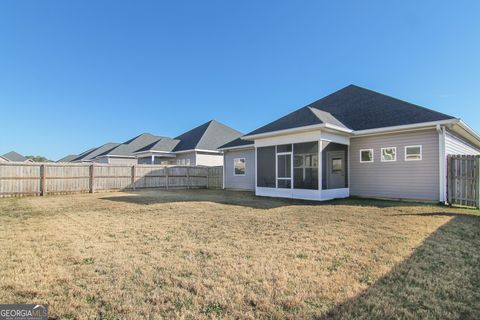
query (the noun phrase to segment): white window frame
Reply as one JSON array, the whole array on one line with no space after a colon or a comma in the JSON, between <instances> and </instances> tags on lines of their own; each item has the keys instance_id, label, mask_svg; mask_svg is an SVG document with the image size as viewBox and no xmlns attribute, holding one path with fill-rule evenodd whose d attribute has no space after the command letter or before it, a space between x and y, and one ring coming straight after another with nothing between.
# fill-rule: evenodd
<instances>
[{"instance_id":1,"label":"white window frame","mask_svg":"<svg viewBox=\"0 0 480 320\"><path fill-rule=\"evenodd\" d=\"M395 147L383 147L385 148L381 148L381 162L396 162L397 160L397 148ZM384 157L383 151L388 149L394 149L395 157L395 159L393 160L386 160Z\"/></svg>"},{"instance_id":2,"label":"white window frame","mask_svg":"<svg viewBox=\"0 0 480 320\"><path fill-rule=\"evenodd\" d=\"M188 158L185 159L185 164L186 166L190 166L191 164L191 160Z\"/></svg>"},{"instance_id":3,"label":"white window frame","mask_svg":"<svg viewBox=\"0 0 480 320\"><path fill-rule=\"evenodd\" d=\"M422 145L411 145L409 146L405 146L405 151L404 160L407 161L421 161L423 158L423 150ZM420 155L419 153L420 158L418 159L407 159L407 149L410 148L419 148L420 150Z\"/></svg>"},{"instance_id":4,"label":"white window frame","mask_svg":"<svg viewBox=\"0 0 480 320\"><path fill-rule=\"evenodd\" d=\"M361 149L359 153L360 157L360 163L373 163L374 161L374 149ZM371 153L371 160L369 161L363 161L362 158L362 152L366 152L364 151L370 151Z\"/></svg>"},{"instance_id":5,"label":"white window frame","mask_svg":"<svg viewBox=\"0 0 480 320\"><path fill-rule=\"evenodd\" d=\"M242 157L244 158L235 158L233 160L233 172L234 176L245 176L246 174L246 158ZM235 164L237 160L243 160L241 159L245 160L243 161L244 165L244 173L242 174L236 174L235 169Z\"/></svg>"},{"instance_id":6,"label":"white window frame","mask_svg":"<svg viewBox=\"0 0 480 320\"><path fill-rule=\"evenodd\" d=\"M276 189L293 189L293 145L292 143L288 143L286 144L280 144L275 146L275 169L276 185ZM290 177L279 177L278 174L278 157L279 155L283 155L290 156ZM278 185L278 181L281 180L289 180L290 182L290 188L279 188ZM282 152L278 152L278 146L282 146L280 145L290 145L291 147L291 151Z\"/></svg>"}]
</instances>

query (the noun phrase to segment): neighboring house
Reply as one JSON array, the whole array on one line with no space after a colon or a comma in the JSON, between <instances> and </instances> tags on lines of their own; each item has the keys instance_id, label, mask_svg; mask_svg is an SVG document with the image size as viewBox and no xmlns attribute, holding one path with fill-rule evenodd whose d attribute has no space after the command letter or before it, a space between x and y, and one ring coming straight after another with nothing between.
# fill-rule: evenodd
<instances>
[{"instance_id":1,"label":"neighboring house","mask_svg":"<svg viewBox=\"0 0 480 320\"><path fill-rule=\"evenodd\" d=\"M217 149L227 142L240 137L242 133L231 128L215 120L211 120L172 139L163 137L149 145L137 150L134 154L138 159L138 163L147 164L155 163L156 164L169 164L199 166L219 166L223 165L223 154Z\"/></svg>"},{"instance_id":2,"label":"neighboring house","mask_svg":"<svg viewBox=\"0 0 480 320\"><path fill-rule=\"evenodd\" d=\"M0 162L24 162L29 163L33 162L33 161L14 151L11 151L0 156Z\"/></svg>"},{"instance_id":3,"label":"neighboring house","mask_svg":"<svg viewBox=\"0 0 480 320\"><path fill-rule=\"evenodd\" d=\"M140 149L157 141L162 138L148 133L144 133L138 136L137 136L102 153L100 153L93 158L93 161L97 163L122 164L137 164L137 159L134 152Z\"/></svg>"},{"instance_id":4,"label":"neighboring house","mask_svg":"<svg viewBox=\"0 0 480 320\"><path fill-rule=\"evenodd\" d=\"M255 190L257 195L318 200L326 200L351 196L404 199L412 199L444 202L446 198L446 158L448 154L480 154L480 136L460 119L356 86L350 85L247 134L220 147L224 152L224 188Z\"/></svg>"},{"instance_id":5,"label":"neighboring house","mask_svg":"<svg viewBox=\"0 0 480 320\"><path fill-rule=\"evenodd\" d=\"M138 160L138 164L161 164L165 165L174 164L176 155L173 151L175 147L180 141L179 140L163 137L158 140L146 146L135 151L134 154Z\"/></svg>"},{"instance_id":6,"label":"neighboring house","mask_svg":"<svg viewBox=\"0 0 480 320\"><path fill-rule=\"evenodd\" d=\"M111 150L119 145L119 143L107 143L99 147L93 148L92 148L83 152L77 156L77 157L70 161L70 162L83 163L89 163L93 162L95 158L101 154L102 154Z\"/></svg>"},{"instance_id":7,"label":"neighboring house","mask_svg":"<svg viewBox=\"0 0 480 320\"><path fill-rule=\"evenodd\" d=\"M152 164L175 165L208 166L219 166L223 165L223 153L217 150L220 146L232 140L241 137L242 133L231 128L215 120L211 120L174 138L156 136L149 133L144 133L120 144L116 143L108 143L96 148L90 149L76 156L69 156L62 159L62 162L89 162L115 164Z\"/></svg>"}]
</instances>

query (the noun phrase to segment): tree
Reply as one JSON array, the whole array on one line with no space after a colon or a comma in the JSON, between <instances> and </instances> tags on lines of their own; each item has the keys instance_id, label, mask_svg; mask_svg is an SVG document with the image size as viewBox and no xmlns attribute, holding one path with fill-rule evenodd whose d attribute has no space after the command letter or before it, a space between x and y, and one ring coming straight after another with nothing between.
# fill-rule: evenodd
<instances>
[{"instance_id":1,"label":"tree","mask_svg":"<svg viewBox=\"0 0 480 320\"><path fill-rule=\"evenodd\" d=\"M47 158L43 156L40 156L36 155L38 156L28 155L30 156L26 156L26 158L32 160L34 162L53 162Z\"/></svg>"}]
</instances>

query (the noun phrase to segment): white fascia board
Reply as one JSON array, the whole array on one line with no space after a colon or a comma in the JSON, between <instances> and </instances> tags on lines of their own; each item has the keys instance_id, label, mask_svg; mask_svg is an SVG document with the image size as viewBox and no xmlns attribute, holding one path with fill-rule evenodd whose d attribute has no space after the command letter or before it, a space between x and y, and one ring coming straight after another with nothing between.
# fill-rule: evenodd
<instances>
[{"instance_id":1,"label":"white fascia board","mask_svg":"<svg viewBox=\"0 0 480 320\"><path fill-rule=\"evenodd\" d=\"M217 149L223 151L238 150L246 150L253 149L255 148L254 144L252 144L250 145L237 146L222 148Z\"/></svg>"},{"instance_id":2,"label":"white fascia board","mask_svg":"<svg viewBox=\"0 0 480 320\"><path fill-rule=\"evenodd\" d=\"M98 156L92 159L108 158L135 158L135 156L118 155L104 155L102 156Z\"/></svg>"},{"instance_id":3,"label":"white fascia board","mask_svg":"<svg viewBox=\"0 0 480 320\"><path fill-rule=\"evenodd\" d=\"M321 124L313 125L281 130L274 131L252 135L248 135L240 138L243 140L247 140L247 141L274 136L283 135L314 130L325 128L342 132L350 134L354 132L353 130L339 126L327 123L323 123Z\"/></svg>"},{"instance_id":4,"label":"white fascia board","mask_svg":"<svg viewBox=\"0 0 480 320\"><path fill-rule=\"evenodd\" d=\"M477 132L461 119L460 118L458 123L457 123L460 127L466 131L476 139L478 140L479 144L480 144L480 136Z\"/></svg>"},{"instance_id":5,"label":"white fascia board","mask_svg":"<svg viewBox=\"0 0 480 320\"><path fill-rule=\"evenodd\" d=\"M288 129L280 130L258 134L248 135L240 138L243 140L253 140L261 138L264 138L272 136L285 135L293 133L308 131L319 129L325 126L323 125L325 124L319 124L315 125L305 126L301 127Z\"/></svg>"},{"instance_id":6,"label":"white fascia board","mask_svg":"<svg viewBox=\"0 0 480 320\"><path fill-rule=\"evenodd\" d=\"M174 157L175 155L174 153L165 151L151 150L147 150L145 151L135 152L132 154L137 155L141 155L145 154L146 155L151 154L155 154L170 155Z\"/></svg>"},{"instance_id":7,"label":"white fascia board","mask_svg":"<svg viewBox=\"0 0 480 320\"><path fill-rule=\"evenodd\" d=\"M434 128L438 125L443 125L459 123L460 119L455 118L452 119L437 121L419 123L406 125L386 127L382 128L370 129L354 131L352 138L359 136L371 135L385 133L391 133L399 131L411 130L430 127Z\"/></svg>"},{"instance_id":8,"label":"white fascia board","mask_svg":"<svg viewBox=\"0 0 480 320\"><path fill-rule=\"evenodd\" d=\"M198 149L192 149L188 150L185 150L173 152L173 153L177 154L193 152L202 152L213 153L222 154L222 152L214 150Z\"/></svg>"}]
</instances>

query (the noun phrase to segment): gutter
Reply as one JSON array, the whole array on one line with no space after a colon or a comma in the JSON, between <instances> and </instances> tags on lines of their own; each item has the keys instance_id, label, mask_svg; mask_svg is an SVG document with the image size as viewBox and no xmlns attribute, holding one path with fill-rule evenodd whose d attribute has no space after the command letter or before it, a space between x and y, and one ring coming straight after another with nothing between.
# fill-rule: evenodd
<instances>
[{"instance_id":1,"label":"gutter","mask_svg":"<svg viewBox=\"0 0 480 320\"><path fill-rule=\"evenodd\" d=\"M446 179L446 152L445 139L446 141L445 132L445 127L438 124L436 126L436 130L438 134L439 142L439 201L444 204L447 202L446 187L447 186Z\"/></svg>"},{"instance_id":2,"label":"gutter","mask_svg":"<svg viewBox=\"0 0 480 320\"><path fill-rule=\"evenodd\" d=\"M218 148L218 150L223 151L236 150L240 150L244 149L246 150L250 149L254 149L254 144L252 144L250 145L234 146L232 147Z\"/></svg>"},{"instance_id":3,"label":"gutter","mask_svg":"<svg viewBox=\"0 0 480 320\"><path fill-rule=\"evenodd\" d=\"M362 136L375 134L382 133L387 133L406 130L417 129L432 126L430 127L435 127L439 125L445 125L450 124L450 125L459 123L462 120L455 118L453 119L443 120L439 121L425 122L413 124L396 126L386 127L382 128L370 129L354 131L353 134L355 136Z\"/></svg>"},{"instance_id":4,"label":"gutter","mask_svg":"<svg viewBox=\"0 0 480 320\"><path fill-rule=\"evenodd\" d=\"M223 153L215 150L197 149L190 149L188 150L175 151L172 153L176 154L179 153L177 154L192 152L199 152L214 153L219 154Z\"/></svg>"},{"instance_id":5,"label":"gutter","mask_svg":"<svg viewBox=\"0 0 480 320\"><path fill-rule=\"evenodd\" d=\"M325 128L339 131L350 134L354 132L353 130L339 126L331 124L325 123L307 126L295 128L280 130L263 133L248 135L241 137L242 140L253 140L261 138L264 138L272 136L283 135L294 133L298 133L303 132L319 129L325 129Z\"/></svg>"}]
</instances>

